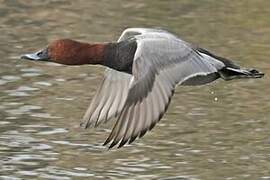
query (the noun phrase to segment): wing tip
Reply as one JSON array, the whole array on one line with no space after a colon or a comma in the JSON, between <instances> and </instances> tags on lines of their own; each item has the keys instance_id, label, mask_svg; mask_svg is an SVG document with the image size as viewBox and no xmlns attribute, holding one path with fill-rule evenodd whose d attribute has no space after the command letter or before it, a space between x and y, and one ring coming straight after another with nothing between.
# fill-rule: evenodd
<instances>
[{"instance_id":1,"label":"wing tip","mask_svg":"<svg viewBox=\"0 0 270 180\"><path fill-rule=\"evenodd\" d=\"M120 148L124 146L128 140L129 139L122 139L122 140L119 145L118 148Z\"/></svg>"},{"instance_id":2,"label":"wing tip","mask_svg":"<svg viewBox=\"0 0 270 180\"><path fill-rule=\"evenodd\" d=\"M116 145L119 143L117 141L113 141L108 148L111 149Z\"/></svg>"},{"instance_id":3,"label":"wing tip","mask_svg":"<svg viewBox=\"0 0 270 180\"><path fill-rule=\"evenodd\" d=\"M131 136L131 138L129 140L128 144L130 144L136 140L137 136Z\"/></svg>"},{"instance_id":4,"label":"wing tip","mask_svg":"<svg viewBox=\"0 0 270 180\"><path fill-rule=\"evenodd\" d=\"M106 146L111 140L110 141L108 137L103 144L103 146Z\"/></svg>"},{"instance_id":5,"label":"wing tip","mask_svg":"<svg viewBox=\"0 0 270 180\"><path fill-rule=\"evenodd\" d=\"M87 122L86 124L84 121L80 123L80 127L85 129L89 128L90 124L90 123Z\"/></svg>"}]
</instances>

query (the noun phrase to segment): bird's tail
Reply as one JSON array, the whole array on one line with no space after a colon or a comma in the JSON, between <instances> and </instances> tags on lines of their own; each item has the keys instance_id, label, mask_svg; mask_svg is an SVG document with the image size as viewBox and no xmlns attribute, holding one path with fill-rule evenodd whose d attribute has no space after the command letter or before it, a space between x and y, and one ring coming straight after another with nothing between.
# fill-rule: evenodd
<instances>
[{"instance_id":1,"label":"bird's tail","mask_svg":"<svg viewBox=\"0 0 270 180\"><path fill-rule=\"evenodd\" d=\"M258 71L254 69L241 69L229 67L224 67L224 68L218 71L219 75L225 80L239 79L248 78L260 78L264 76L264 73Z\"/></svg>"},{"instance_id":2,"label":"bird's tail","mask_svg":"<svg viewBox=\"0 0 270 180\"><path fill-rule=\"evenodd\" d=\"M240 66L239 66L235 64L230 60L213 54L207 50L199 47L197 47L196 50L200 53L204 54L222 62L225 66L226 67L224 67L218 71L219 76L225 80L239 79L248 78L260 78L264 76L264 73L258 71L254 69L241 69Z\"/></svg>"}]
</instances>

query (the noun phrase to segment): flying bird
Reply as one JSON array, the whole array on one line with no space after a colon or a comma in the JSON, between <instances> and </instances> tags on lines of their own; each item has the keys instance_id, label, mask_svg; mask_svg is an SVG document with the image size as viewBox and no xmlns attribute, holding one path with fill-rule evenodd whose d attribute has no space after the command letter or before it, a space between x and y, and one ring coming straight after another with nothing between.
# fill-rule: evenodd
<instances>
[{"instance_id":1,"label":"flying bird","mask_svg":"<svg viewBox=\"0 0 270 180\"><path fill-rule=\"evenodd\" d=\"M113 128L104 145L110 144L109 149L117 145L121 147L127 143L132 143L136 138L144 136L147 131L151 130L162 117L166 111L173 95L177 85L186 85L190 86L207 84L214 81L219 78L226 80L246 78L262 78L264 74L254 69L242 69L237 65L228 59L215 55L207 50L191 44L182 40L175 35L165 30L146 28L129 28L123 31L117 42L103 43L85 43L76 41L69 39L61 39L52 42L44 49L32 54L25 54L20 58L36 61L48 61L68 65L83 65L92 64L106 66L104 77L92 101L83 118L82 126L86 128L93 126L95 127L112 119L116 120Z\"/></svg>"}]
</instances>

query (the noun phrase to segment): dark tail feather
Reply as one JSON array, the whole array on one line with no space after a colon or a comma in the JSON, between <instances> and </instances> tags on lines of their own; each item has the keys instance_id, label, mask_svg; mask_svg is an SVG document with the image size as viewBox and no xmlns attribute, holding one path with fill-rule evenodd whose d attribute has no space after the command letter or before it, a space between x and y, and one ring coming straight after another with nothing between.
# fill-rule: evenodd
<instances>
[{"instance_id":1,"label":"dark tail feather","mask_svg":"<svg viewBox=\"0 0 270 180\"><path fill-rule=\"evenodd\" d=\"M225 66L225 67L219 70L218 73L224 80L240 79L245 78L260 78L264 76L264 73L258 71L254 69L240 69L240 66L239 66L235 64L230 60L213 54L207 50L199 47L194 48L201 53L205 54L222 62Z\"/></svg>"},{"instance_id":2,"label":"dark tail feather","mask_svg":"<svg viewBox=\"0 0 270 180\"><path fill-rule=\"evenodd\" d=\"M222 69L218 71L220 72L218 72L223 79L226 80L238 79L247 78L260 78L264 76L264 73L258 71L254 69L238 69L229 67L225 67Z\"/></svg>"}]
</instances>

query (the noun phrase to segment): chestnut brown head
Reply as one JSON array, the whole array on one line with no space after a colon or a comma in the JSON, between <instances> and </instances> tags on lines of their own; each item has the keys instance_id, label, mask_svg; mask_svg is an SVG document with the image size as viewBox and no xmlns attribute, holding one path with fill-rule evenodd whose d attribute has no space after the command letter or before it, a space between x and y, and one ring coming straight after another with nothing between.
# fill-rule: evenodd
<instances>
[{"instance_id":1,"label":"chestnut brown head","mask_svg":"<svg viewBox=\"0 0 270 180\"><path fill-rule=\"evenodd\" d=\"M53 62L61 64L70 65L92 64L98 64L102 60L103 54L104 45L102 44L90 44L78 42L70 39L62 39L51 42L46 48L35 53L30 54L26 54L20 57L23 59L26 59L34 61L46 61Z\"/></svg>"}]
</instances>

